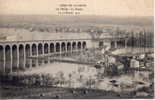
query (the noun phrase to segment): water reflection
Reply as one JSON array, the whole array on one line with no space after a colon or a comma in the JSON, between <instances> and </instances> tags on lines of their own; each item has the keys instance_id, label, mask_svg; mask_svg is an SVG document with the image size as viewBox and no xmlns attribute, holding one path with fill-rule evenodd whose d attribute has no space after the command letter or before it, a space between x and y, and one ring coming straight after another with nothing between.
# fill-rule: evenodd
<instances>
[{"instance_id":1,"label":"water reflection","mask_svg":"<svg viewBox=\"0 0 155 100\"><path fill-rule=\"evenodd\" d=\"M55 84L55 86L60 87L79 88L89 88L98 89L111 90L119 92L126 91L132 91L140 87L145 86L149 86L151 82L148 80L150 72L144 72L136 71L132 73L128 74L124 74L119 76L112 77L108 77L103 75L100 75L104 72L103 69L97 69L91 65L76 64L68 63L53 62L48 64L40 66L41 67L32 68L32 70L29 70L18 74L23 74L30 75L37 74L41 75L43 74L47 75L48 74L56 80L60 81L59 82L58 84ZM138 82L142 82L144 84L137 84Z\"/></svg>"}]
</instances>

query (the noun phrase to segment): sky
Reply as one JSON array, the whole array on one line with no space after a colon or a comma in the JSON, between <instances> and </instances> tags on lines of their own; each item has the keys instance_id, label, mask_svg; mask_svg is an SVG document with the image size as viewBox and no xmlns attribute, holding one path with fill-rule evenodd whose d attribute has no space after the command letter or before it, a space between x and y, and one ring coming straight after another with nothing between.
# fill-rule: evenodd
<instances>
[{"instance_id":1,"label":"sky","mask_svg":"<svg viewBox=\"0 0 155 100\"><path fill-rule=\"evenodd\" d=\"M57 15L58 11L57 13L56 8L58 8L60 4L86 4L87 6L83 8L85 10L81 11L80 15L98 15L117 16L153 16L153 0L0 0L0 13L1 15L6 14L13 15L11 14L17 15L15 14L32 15Z\"/></svg>"}]
</instances>

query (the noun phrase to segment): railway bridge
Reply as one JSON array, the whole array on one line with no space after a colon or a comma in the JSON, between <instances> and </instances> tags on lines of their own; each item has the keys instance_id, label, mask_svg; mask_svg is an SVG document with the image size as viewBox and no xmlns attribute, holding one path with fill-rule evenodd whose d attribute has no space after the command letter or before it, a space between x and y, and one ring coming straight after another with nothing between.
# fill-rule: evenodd
<instances>
[{"instance_id":1,"label":"railway bridge","mask_svg":"<svg viewBox=\"0 0 155 100\"><path fill-rule=\"evenodd\" d=\"M59 55L67 53L69 53L71 54L75 52L79 52L84 50L88 48L88 49L94 47L94 46L96 47L104 45L104 41L106 41L108 40L111 45L112 46L116 47L119 42L123 40L123 44L124 42L125 44L124 39L117 38L119 39L101 39L97 41L93 41L90 39L70 39L52 40L40 40L22 41L8 41L0 42L0 73L11 73L21 69L32 68L30 67L39 66L34 63L37 60L29 59L32 57L40 57L48 55L52 56L55 54L59 54ZM38 64L40 64L40 63L36 63Z\"/></svg>"}]
</instances>

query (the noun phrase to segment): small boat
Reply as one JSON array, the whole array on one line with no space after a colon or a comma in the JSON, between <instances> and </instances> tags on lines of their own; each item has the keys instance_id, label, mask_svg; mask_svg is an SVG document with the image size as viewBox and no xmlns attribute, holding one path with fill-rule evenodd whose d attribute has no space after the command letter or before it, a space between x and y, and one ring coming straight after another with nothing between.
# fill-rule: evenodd
<instances>
[{"instance_id":1,"label":"small boat","mask_svg":"<svg viewBox=\"0 0 155 100\"><path fill-rule=\"evenodd\" d=\"M99 69L103 67L105 63L103 61L99 61L93 66L98 69Z\"/></svg>"}]
</instances>

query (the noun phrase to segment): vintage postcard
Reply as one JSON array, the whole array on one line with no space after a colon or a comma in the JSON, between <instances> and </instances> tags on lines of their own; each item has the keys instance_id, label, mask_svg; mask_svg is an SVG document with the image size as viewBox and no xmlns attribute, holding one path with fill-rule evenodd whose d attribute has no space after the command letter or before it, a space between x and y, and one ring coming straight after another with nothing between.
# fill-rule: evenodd
<instances>
[{"instance_id":1,"label":"vintage postcard","mask_svg":"<svg viewBox=\"0 0 155 100\"><path fill-rule=\"evenodd\" d=\"M153 0L0 0L0 99L154 99L154 23L153 4Z\"/></svg>"}]
</instances>

